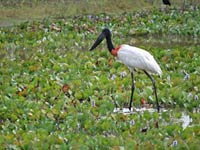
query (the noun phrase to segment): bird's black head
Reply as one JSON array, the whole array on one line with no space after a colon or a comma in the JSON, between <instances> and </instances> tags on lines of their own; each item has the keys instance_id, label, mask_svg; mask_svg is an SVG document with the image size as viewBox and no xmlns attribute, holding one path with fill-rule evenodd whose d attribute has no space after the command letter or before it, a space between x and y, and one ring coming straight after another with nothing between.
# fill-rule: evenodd
<instances>
[{"instance_id":1,"label":"bird's black head","mask_svg":"<svg viewBox=\"0 0 200 150\"><path fill-rule=\"evenodd\" d=\"M102 32L105 36L106 37L111 37L111 32L108 28L104 28L102 31Z\"/></svg>"},{"instance_id":2,"label":"bird's black head","mask_svg":"<svg viewBox=\"0 0 200 150\"><path fill-rule=\"evenodd\" d=\"M106 38L108 47L110 51L110 48L113 49L113 46L111 40L111 33L109 29L105 28L102 30L102 32L97 39L93 45L90 49L90 51L95 49L103 40L105 38Z\"/></svg>"}]
</instances>

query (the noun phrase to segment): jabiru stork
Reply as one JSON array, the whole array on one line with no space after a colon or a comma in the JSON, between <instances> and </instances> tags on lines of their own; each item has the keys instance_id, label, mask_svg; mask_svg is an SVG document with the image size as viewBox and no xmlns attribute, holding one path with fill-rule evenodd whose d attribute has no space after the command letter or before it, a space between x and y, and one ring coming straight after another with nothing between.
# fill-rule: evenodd
<instances>
[{"instance_id":1,"label":"jabiru stork","mask_svg":"<svg viewBox=\"0 0 200 150\"><path fill-rule=\"evenodd\" d=\"M153 86L153 90L155 95L157 106L157 110L159 113L160 109L157 93L156 87L156 83L154 79L150 74L150 73L154 73L160 75L162 74L162 72L159 65L158 64L155 60L153 56L148 52L140 48L131 46L124 44L121 45L116 48L113 46L111 38L111 33L109 29L106 28L102 30L102 32L97 39L90 49L90 51L95 49L103 40L104 39L106 39L108 49L111 54L116 57L124 64L130 69L132 82L131 94L129 106L129 110L131 111L132 105L133 96L135 88L134 79L134 72L135 68L137 68L143 70L145 74L149 77L152 82Z\"/></svg>"}]
</instances>

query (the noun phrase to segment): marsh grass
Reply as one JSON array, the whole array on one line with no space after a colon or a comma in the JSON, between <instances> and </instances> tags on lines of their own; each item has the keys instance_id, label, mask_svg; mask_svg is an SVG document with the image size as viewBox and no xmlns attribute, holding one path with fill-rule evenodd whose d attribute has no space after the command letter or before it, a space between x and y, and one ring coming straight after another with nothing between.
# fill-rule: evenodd
<instances>
[{"instance_id":1,"label":"marsh grass","mask_svg":"<svg viewBox=\"0 0 200 150\"><path fill-rule=\"evenodd\" d=\"M76 1L68 0L55 0L57 1L49 0L41 0L43 1L36 0L32 1L24 0L13 1L15 0L8 1L2 0L0 3L0 26L8 26L19 23L23 21L30 20L39 20L43 19L47 17L61 18L65 18L71 16L79 15L84 14L90 14L107 13L111 14L114 13L116 14L126 12L131 12L140 10L148 10L154 8L159 8L163 7L161 0L153 0L155 1L149 0L147 1L143 0L139 1L129 0L124 1L122 0L104 0L100 1L88 0L74 0ZM198 0L194 1L189 1L183 2L180 0L173 1L171 9L178 8L182 8L186 6L198 6Z\"/></svg>"}]
</instances>

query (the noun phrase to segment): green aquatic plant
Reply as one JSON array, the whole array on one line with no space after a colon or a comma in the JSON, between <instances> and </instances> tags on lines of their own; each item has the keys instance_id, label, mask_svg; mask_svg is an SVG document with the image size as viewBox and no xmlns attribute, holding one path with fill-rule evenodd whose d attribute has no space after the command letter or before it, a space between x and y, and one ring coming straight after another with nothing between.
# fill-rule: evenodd
<instances>
[{"instance_id":1,"label":"green aquatic plant","mask_svg":"<svg viewBox=\"0 0 200 150\"><path fill-rule=\"evenodd\" d=\"M25 22L17 26L1 28L0 33L0 129L0 144L3 149L135 149L171 149L175 148L180 149L195 149L199 144L199 109L200 69L199 65L200 57L199 47L194 38L194 43L190 44L155 44L151 38L149 43L145 44L147 34L159 35L160 39L162 34L174 34L183 36L198 37L199 33L198 21L200 13L193 11L187 11L182 14L178 11L174 10L164 13L158 10L154 10L150 12L139 12L114 15L102 14L77 16L77 17L58 20L48 18L41 21L31 21ZM116 107L122 108L126 106L129 98L130 85L129 70L118 62L107 52L103 46L99 46L97 51L91 53L88 51L97 34L103 27L110 27L114 35L113 36L116 45L124 43L136 45L147 50L154 55L160 65L164 76L156 77L158 88L158 92L161 102L161 106L168 111L159 113L147 111L128 114L113 112ZM143 107L143 103L148 104L147 106L151 108L155 103L155 99L148 95L152 95L151 81L146 78L144 74L138 71L134 101L136 107ZM181 120L182 112L185 112L192 120L187 127L183 129ZM134 42L135 37L137 39L141 38L142 42ZM138 35L143 35L142 38Z\"/></svg>"}]
</instances>

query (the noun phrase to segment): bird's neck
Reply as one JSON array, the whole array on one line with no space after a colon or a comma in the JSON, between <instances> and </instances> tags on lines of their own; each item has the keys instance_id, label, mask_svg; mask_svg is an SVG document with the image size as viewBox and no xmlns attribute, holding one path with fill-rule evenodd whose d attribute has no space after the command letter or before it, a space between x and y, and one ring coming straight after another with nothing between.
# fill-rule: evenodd
<instances>
[{"instance_id":1,"label":"bird's neck","mask_svg":"<svg viewBox=\"0 0 200 150\"><path fill-rule=\"evenodd\" d=\"M108 49L111 54L116 57L117 57L117 54L118 52L121 47L122 46L119 46L116 48L115 49L112 43L111 36L107 36L106 38L107 44Z\"/></svg>"},{"instance_id":2,"label":"bird's neck","mask_svg":"<svg viewBox=\"0 0 200 150\"><path fill-rule=\"evenodd\" d=\"M121 46L121 45L117 47L113 49L112 48L111 54L116 57L118 56L118 51L120 50Z\"/></svg>"},{"instance_id":3,"label":"bird's neck","mask_svg":"<svg viewBox=\"0 0 200 150\"><path fill-rule=\"evenodd\" d=\"M110 52L111 53L113 49L115 49L112 43L111 36L106 36L106 40L108 49Z\"/></svg>"}]
</instances>

